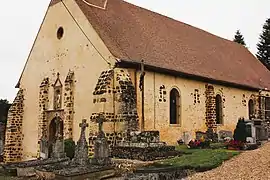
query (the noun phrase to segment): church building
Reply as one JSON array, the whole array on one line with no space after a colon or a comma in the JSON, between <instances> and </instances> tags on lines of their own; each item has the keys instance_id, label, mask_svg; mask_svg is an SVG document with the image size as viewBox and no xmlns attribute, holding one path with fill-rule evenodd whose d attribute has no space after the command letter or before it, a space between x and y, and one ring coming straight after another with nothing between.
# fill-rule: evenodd
<instances>
[{"instance_id":1,"label":"church building","mask_svg":"<svg viewBox=\"0 0 270 180\"><path fill-rule=\"evenodd\" d=\"M176 144L178 140L188 135L195 139L195 131L206 131L209 127L218 132L222 130L233 131L239 117L266 119L270 117L270 73L248 49L234 42L222 38L187 24L120 0L52 0L47 11L20 78L17 85L18 93L9 111L5 142L4 159L6 163L39 158L40 154L40 139L47 140L49 150L56 137L56 131L65 139L72 139L77 143L80 133L79 123L85 118L89 126L87 130L87 137L89 141L89 152L93 152L93 145L98 128L98 124L94 121L99 114L103 114L106 119L102 126L110 144L113 145L124 140L128 133L136 131L160 131L160 140L170 144ZM60 129L56 129L56 123L60 121Z\"/></svg>"}]
</instances>

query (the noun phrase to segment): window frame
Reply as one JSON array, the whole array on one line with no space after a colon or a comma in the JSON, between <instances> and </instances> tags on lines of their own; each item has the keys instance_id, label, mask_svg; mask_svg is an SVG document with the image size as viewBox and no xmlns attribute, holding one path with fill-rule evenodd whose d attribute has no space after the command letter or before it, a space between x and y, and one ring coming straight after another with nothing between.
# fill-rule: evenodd
<instances>
[{"instance_id":1,"label":"window frame","mask_svg":"<svg viewBox=\"0 0 270 180\"><path fill-rule=\"evenodd\" d=\"M215 115L216 124L221 126L224 125L224 116L223 103L222 96L220 94L216 94L215 99L215 111L216 117ZM221 97L218 99L220 100L219 105L219 113L220 111L219 115L220 113L219 118L220 118L218 122L217 106L217 97Z\"/></svg>"},{"instance_id":2,"label":"window frame","mask_svg":"<svg viewBox=\"0 0 270 180\"><path fill-rule=\"evenodd\" d=\"M174 88L171 88L169 96L169 124L170 126L174 126L178 127L181 126L181 114L182 116L181 109L182 109L181 106L181 93L177 87L172 87ZM172 122L171 119L171 114L172 116L171 110L171 106L172 102L171 104L172 97L171 99L172 93L174 90L176 94L176 118L175 123L170 123Z\"/></svg>"}]
</instances>

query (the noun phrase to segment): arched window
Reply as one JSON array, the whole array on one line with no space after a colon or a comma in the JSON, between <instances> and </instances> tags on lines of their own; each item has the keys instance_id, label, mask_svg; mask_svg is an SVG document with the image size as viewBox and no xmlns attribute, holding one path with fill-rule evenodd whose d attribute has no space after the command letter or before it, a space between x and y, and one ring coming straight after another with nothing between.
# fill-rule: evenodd
<instances>
[{"instance_id":1,"label":"arched window","mask_svg":"<svg viewBox=\"0 0 270 180\"><path fill-rule=\"evenodd\" d=\"M170 93L170 124L180 124L180 95L177 89L173 88Z\"/></svg>"},{"instance_id":2,"label":"arched window","mask_svg":"<svg viewBox=\"0 0 270 180\"><path fill-rule=\"evenodd\" d=\"M255 113L254 102L251 98L248 103L249 116L249 120L250 119L254 118Z\"/></svg>"},{"instance_id":3,"label":"arched window","mask_svg":"<svg viewBox=\"0 0 270 180\"><path fill-rule=\"evenodd\" d=\"M216 95L215 100L216 110L215 108L216 112L216 124L223 124L223 110L222 103L222 99L220 95Z\"/></svg>"}]
</instances>

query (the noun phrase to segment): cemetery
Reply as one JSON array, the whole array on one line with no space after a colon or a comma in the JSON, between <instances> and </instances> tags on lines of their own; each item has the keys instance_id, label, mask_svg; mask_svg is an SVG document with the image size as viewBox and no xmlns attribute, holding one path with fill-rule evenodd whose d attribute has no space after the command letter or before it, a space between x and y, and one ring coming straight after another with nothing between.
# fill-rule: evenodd
<instances>
[{"instance_id":1,"label":"cemetery","mask_svg":"<svg viewBox=\"0 0 270 180\"><path fill-rule=\"evenodd\" d=\"M217 134L213 130L209 129L205 132L196 132L196 139L187 142L179 138L177 146L169 146L164 142L159 142L159 131L131 132L129 138L115 146L110 148L107 139L103 130L103 123L106 119L101 113L96 119L99 128L94 148L94 156L89 156L88 148L88 144L85 133L88 124L86 119L83 119L79 126L81 130L80 138L74 147L73 155L66 150L63 138L59 132L59 122L56 122L56 140L53 146L52 157L48 158L48 146L45 140L40 143L41 154L40 159L22 162L1 164L1 173L5 178L48 179L96 179L109 179L116 177L123 179L174 179L188 177L191 173L208 171L217 167L227 160L239 154L244 151L255 149L268 140L268 124L260 120L246 120L240 117L234 132L222 131Z\"/></svg>"}]
</instances>

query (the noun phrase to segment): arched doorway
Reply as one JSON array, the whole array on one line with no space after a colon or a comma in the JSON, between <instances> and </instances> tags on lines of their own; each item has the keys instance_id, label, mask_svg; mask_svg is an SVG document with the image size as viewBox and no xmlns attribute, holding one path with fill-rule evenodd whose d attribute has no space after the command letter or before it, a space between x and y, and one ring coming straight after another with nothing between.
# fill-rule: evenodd
<instances>
[{"instance_id":1,"label":"arched doorway","mask_svg":"<svg viewBox=\"0 0 270 180\"><path fill-rule=\"evenodd\" d=\"M170 124L180 124L180 95L177 89L173 88L170 93Z\"/></svg>"},{"instance_id":2,"label":"arched doorway","mask_svg":"<svg viewBox=\"0 0 270 180\"><path fill-rule=\"evenodd\" d=\"M52 157L53 148L53 144L55 143L58 138L63 138L63 122L61 118L60 117L56 117L52 120L51 121L49 127L49 144L48 142L49 148L49 155L48 153L49 158Z\"/></svg>"},{"instance_id":3,"label":"arched doorway","mask_svg":"<svg viewBox=\"0 0 270 180\"><path fill-rule=\"evenodd\" d=\"M248 103L249 118L250 119L254 118L255 113L255 109L254 102L251 98Z\"/></svg>"}]
</instances>

